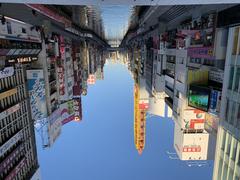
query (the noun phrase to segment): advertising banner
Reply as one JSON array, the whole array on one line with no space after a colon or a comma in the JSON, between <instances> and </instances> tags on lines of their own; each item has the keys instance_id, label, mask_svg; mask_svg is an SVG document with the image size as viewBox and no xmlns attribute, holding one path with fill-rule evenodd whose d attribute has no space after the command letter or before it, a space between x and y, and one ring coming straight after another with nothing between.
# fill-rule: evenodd
<instances>
[{"instance_id":1,"label":"advertising banner","mask_svg":"<svg viewBox=\"0 0 240 180\"><path fill-rule=\"evenodd\" d=\"M149 100L147 99L143 100L145 99L141 99L140 101L139 99L139 109L148 109L149 105Z\"/></svg>"},{"instance_id":2,"label":"advertising banner","mask_svg":"<svg viewBox=\"0 0 240 180\"><path fill-rule=\"evenodd\" d=\"M45 82L44 77L43 70L39 69L40 70L27 70L27 84L30 98L30 102L32 117L35 120L40 120L47 117L46 94L45 96Z\"/></svg>"},{"instance_id":3,"label":"advertising banner","mask_svg":"<svg viewBox=\"0 0 240 180\"><path fill-rule=\"evenodd\" d=\"M193 145L189 146L188 144L188 146L186 145L184 146L183 147L182 153L183 152L191 152L192 153L197 152L201 152L201 146L197 145Z\"/></svg>"},{"instance_id":4,"label":"advertising banner","mask_svg":"<svg viewBox=\"0 0 240 180\"><path fill-rule=\"evenodd\" d=\"M20 109L20 104L17 104L15 105L0 113L0 120L3 119L13 113Z\"/></svg>"},{"instance_id":5,"label":"advertising banner","mask_svg":"<svg viewBox=\"0 0 240 180\"><path fill-rule=\"evenodd\" d=\"M59 94L61 95L65 95L65 83L64 70L63 66L59 66L57 69L58 74L59 88Z\"/></svg>"},{"instance_id":6,"label":"advertising banner","mask_svg":"<svg viewBox=\"0 0 240 180\"><path fill-rule=\"evenodd\" d=\"M14 67L12 66L10 67L6 67L2 70L0 72L0 79L12 76L14 75Z\"/></svg>"},{"instance_id":7,"label":"advertising banner","mask_svg":"<svg viewBox=\"0 0 240 180\"><path fill-rule=\"evenodd\" d=\"M23 144L19 144L21 145L17 146L17 148L6 157L0 164L0 173L2 173L5 169L6 168L16 160L16 156L21 153L24 149L24 148Z\"/></svg>"},{"instance_id":8,"label":"advertising banner","mask_svg":"<svg viewBox=\"0 0 240 180\"><path fill-rule=\"evenodd\" d=\"M62 123L61 120L62 120L61 115L61 111L62 110L58 109L52 113L48 118L49 123L48 126L48 132L49 140L49 144L51 147L59 136L61 132Z\"/></svg>"},{"instance_id":9,"label":"advertising banner","mask_svg":"<svg viewBox=\"0 0 240 180\"><path fill-rule=\"evenodd\" d=\"M220 112L221 98L221 91L215 90L211 90L210 100L209 111L210 112L214 114L218 114L216 113Z\"/></svg>"},{"instance_id":10,"label":"advertising banner","mask_svg":"<svg viewBox=\"0 0 240 180\"><path fill-rule=\"evenodd\" d=\"M219 122L219 120L218 116L207 113L206 114L205 123L216 131L217 131Z\"/></svg>"},{"instance_id":11,"label":"advertising banner","mask_svg":"<svg viewBox=\"0 0 240 180\"><path fill-rule=\"evenodd\" d=\"M1 100L7 97L17 93L17 88L15 88L10 90L9 90L2 93L0 93L0 100Z\"/></svg>"},{"instance_id":12,"label":"advertising banner","mask_svg":"<svg viewBox=\"0 0 240 180\"><path fill-rule=\"evenodd\" d=\"M11 180L15 179L17 175L25 165L27 161L25 157L24 157L11 172L5 179L6 180Z\"/></svg>"},{"instance_id":13,"label":"advertising banner","mask_svg":"<svg viewBox=\"0 0 240 180\"><path fill-rule=\"evenodd\" d=\"M184 110L183 115L183 121L182 128L187 129L204 129L205 116L205 112L202 111L197 109L186 109L188 110Z\"/></svg>"},{"instance_id":14,"label":"advertising banner","mask_svg":"<svg viewBox=\"0 0 240 180\"><path fill-rule=\"evenodd\" d=\"M208 70L188 70L188 82L189 86L191 84L206 85L208 84L208 80L209 76Z\"/></svg>"},{"instance_id":15,"label":"advertising banner","mask_svg":"<svg viewBox=\"0 0 240 180\"><path fill-rule=\"evenodd\" d=\"M201 58L213 60L216 58L213 55L213 47L191 47L193 48L188 48L188 56L192 58Z\"/></svg>"},{"instance_id":16,"label":"advertising banner","mask_svg":"<svg viewBox=\"0 0 240 180\"><path fill-rule=\"evenodd\" d=\"M74 120L75 116L74 113L75 113L74 111L73 100L71 100L69 101L64 103L60 105L61 112L61 116L62 120L61 119L62 125L63 125L69 122Z\"/></svg>"},{"instance_id":17,"label":"advertising banner","mask_svg":"<svg viewBox=\"0 0 240 180\"><path fill-rule=\"evenodd\" d=\"M195 86L191 85L189 89L188 101L188 105L204 111L208 111L209 103L210 90L207 88L199 86Z\"/></svg>"},{"instance_id":18,"label":"advertising banner","mask_svg":"<svg viewBox=\"0 0 240 180\"><path fill-rule=\"evenodd\" d=\"M23 134L22 135L22 130L21 130L11 138L0 147L0 157L7 151L22 138Z\"/></svg>"},{"instance_id":19,"label":"advertising banner","mask_svg":"<svg viewBox=\"0 0 240 180\"><path fill-rule=\"evenodd\" d=\"M81 121L82 119L82 111L81 98L77 98L73 100L74 108L74 120L77 121Z\"/></svg>"}]
</instances>

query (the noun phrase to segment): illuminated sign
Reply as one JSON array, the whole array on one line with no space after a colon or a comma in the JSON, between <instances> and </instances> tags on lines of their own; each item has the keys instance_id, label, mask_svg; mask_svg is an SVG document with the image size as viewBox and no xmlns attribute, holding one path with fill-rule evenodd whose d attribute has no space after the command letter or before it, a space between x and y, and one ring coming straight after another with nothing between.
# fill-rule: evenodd
<instances>
[{"instance_id":1,"label":"illuminated sign","mask_svg":"<svg viewBox=\"0 0 240 180\"><path fill-rule=\"evenodd\" d=\"M8 77L13 76L14 72L14 67L10 66L12 67L6 67L2 70L0 72L0 79Z\"/></svg>"},{"instance_id":2,"label":"illuminated sign","mask_svg":"<svg viewBox=\"0 0 240 180\"><path fill-rule=\"evenodd\" d=\"M0 157L13 146L17 142L21 139L23 134L22 135L22 131L20 131L16 134L5 143L0 147Z\"/></svg>"},{"instance_id":3,"label":"illuminated sign","mask_svg":"<svg viewBox=\"0 0 240 180\"><path fill-rule=\"evenodd\" d=\"M15 58L7 60L9 64L10 63L20 63L24 64L25 63L29 63L35 61L39 60L38 59L38 57L18 57L20 58Z\"/></svg>"},{"instance_id":4,"label":"illuminated sign","mask_svg":"<svg viewBox=\"0 0 240 180\"><path fill-rule=\"evenodd\" d=\"M11 180L15 179L17 175L25 165L27 161L26 158L23 158L18 164L5 179L6 180Z\"/></svg>"},{"instance_id":5,"label":"illuminated sign","mask_svg":"<svg viewBox=\"0 0 240 180\"><path fill-rule=\"evenodd\" d=\"M188 105L196 108L200 110L207 111L209 106L209 102L210 90L207 88L199 86L196 86L190 85L189 89L188 98Z\"/></svg>"},{"instance_id":6,"label":"illuminated sign","mask_svg":"<svg viewBox=\"0 0 240 180\"><path fill-rule=\"evenodd\" d=\"M15 112L20 109L20 105L18 104L15 105L0 113L0 119L2 119Z\"/></svg>"},{"instance_id":7,"label":"illuminated sign","mask_svg":"<svg viewBox=\"0 0 240 180\"><path fill-rule=\"evenodd\" d=\"M2 163L1 161L0 168L0 173L1 173L11 164L16 160L17 155L21 153L24 149L24 147L22 143L21 145L17 146L17 148L6 157Z\"/></svg>"},{"instance_id":8,"label":"illuminated sign","mask_svg":"<svg viewBox=\"0 0 240 180\"><path fill-rule=\"evenodd\" d=\"M4 92L0 94L0 100L1 100L7 97L17 93L17 88L15 88Z\"/></svg>"}]
</instances>

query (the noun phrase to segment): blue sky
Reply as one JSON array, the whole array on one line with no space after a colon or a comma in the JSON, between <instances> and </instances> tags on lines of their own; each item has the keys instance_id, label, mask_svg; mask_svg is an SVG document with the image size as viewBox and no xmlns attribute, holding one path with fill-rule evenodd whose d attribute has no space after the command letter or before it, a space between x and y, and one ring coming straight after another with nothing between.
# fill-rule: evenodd
<instances>
[{"instance_id":1,"label":"blue sky","mask_svg":"<svg viewBox=\"0 0 240 180\"><path fill-rule=\"evenodd\" d=\"M128 27L128 22L130 15L130 11L131 7L130 6L118 5L110 5L108 6L101 6L102 16L105 29L105 34L107 38L107 39L112 38L120 38L120 39L124 36L125 32Z\"/></svg>"},{"instance_id":2,"label":"blue sky","mask_svg":"<svg viewBox=\"0 0 240 180\"><path fill-rule=\"evenodd\" d=\"M199 180L210 180L212 177L213 166L200 167L188 167L185 162L176 160L170 160L166 154L166 151L174 152L173 145L173 121L169 119L157 117L153 117L147 120L146 139L146 145L142 155L139 156L134 145L133 122L133 81L130 76L126 67L118 64L107 64L104 69L105 81L99 81L94 85L89 87L87 96L83 98L83 121L79 123L75 122L71 122L63 127L61 135L51 149L46 150L42 150L38 135L37 137L38 143L38 153L42 178L44 180L113 180L186 180L190 179Z\"/></svg>"}]
</instances>

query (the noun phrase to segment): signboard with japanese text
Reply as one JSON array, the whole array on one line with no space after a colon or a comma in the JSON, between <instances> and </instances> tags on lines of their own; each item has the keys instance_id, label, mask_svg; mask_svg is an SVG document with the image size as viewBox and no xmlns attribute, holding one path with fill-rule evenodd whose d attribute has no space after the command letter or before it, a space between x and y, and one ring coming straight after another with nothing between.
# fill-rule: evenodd
<instances>
[{"instance_id":1,"label":"signboard with japanese text","mask_svg":"<svg viewBox=\"0 0 240 180\"><path fill-rule=\"evenodd\" d=\"M202 111L197 109L186 109L188 110L184 110L183 115L183 121L182 128L185 129L204 129L205 116L205 112Z\"/></svg>"},{"instance_id":2,"label":"signboard with japanese text","mask_svg":"<svg viewBox=\"0 0 240 180\"><path fill-rule=\"evenodd\" d=\"M201 58L213 60L216 58L213 55L213 47L191 47L193 48L188 48L188 56L192 58Z\"/></svg>"},{"instance_id":3,"label":"signboard with japanese text","mask_svg":"<svg viewBox=\"0 0 240 180\"><path fill-rule=\"evenodd\" d=\"M74 120L77 121L81 121L82 119L82 111L81 98L75 98L77 99L73 99L74 109L74 117L75 115Z\"/></svg>"},{"instance_id":4,"label":"signboard with japanese text","mask_svg":"<svg viewBox=\"0 0 240 180\"><path fill-rule=\"evenodd\" d=\"M0 79L12 76L14 75L14 67L12 66L8 67L6 67L2 70L0 72Z\"/></svg>"},{"instance_id":5,"label":"signboard with japanese text","mask_svg":"<svg viewBox=\"0 0 240 180\"><path fill-rule=\"evenodd\" d=\"M40 120L47 117L46 95L45 92L45 83L43 71L42 69L37 69L39 70L27 70L27 85L29 93L31 110L32 114L32 118L35 120Z\"/></svg>"}]
</instances>

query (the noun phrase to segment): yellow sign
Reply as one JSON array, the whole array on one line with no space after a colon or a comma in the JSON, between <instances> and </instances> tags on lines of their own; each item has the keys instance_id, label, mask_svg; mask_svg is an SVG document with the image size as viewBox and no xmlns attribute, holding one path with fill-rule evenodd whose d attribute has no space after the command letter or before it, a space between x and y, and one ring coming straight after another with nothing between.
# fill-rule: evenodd
<instances>
[{"instance_id":1,"label":"yellow sign","mask_svg":"<svg viewBox=\"0 0 240 180\"><path fill-rule=\"evenodd\" d=\"M16 93L17 93L17 88L15 88L4 92L0 94L0 100L1 100Z\"/></svg>"},{"instance_id":2,"label":"yellow sign","mask_svg":"<svg viewBox=\"0 0 240 180\"><path fill-rule=\"evenodd\" d=\"M188 70L188 82L189 86L191 84L206 85L208 84L208 78L209 74L208 70Z\"/></svg>"}]
</instances>

